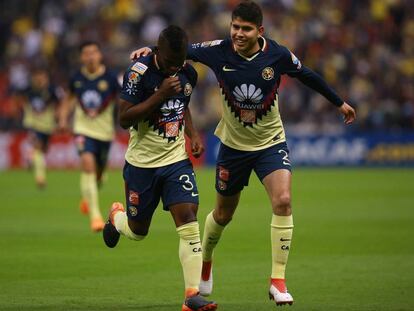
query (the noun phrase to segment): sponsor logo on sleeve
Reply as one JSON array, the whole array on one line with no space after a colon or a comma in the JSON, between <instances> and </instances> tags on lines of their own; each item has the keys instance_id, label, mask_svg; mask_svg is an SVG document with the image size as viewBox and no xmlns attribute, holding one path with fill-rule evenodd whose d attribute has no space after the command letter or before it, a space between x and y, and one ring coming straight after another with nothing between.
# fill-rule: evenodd
<instances>
[{"instance_id":1,"label":"sponsor logo on sleeve","mask_svg":"<svg viewBox=\"0 0 414 311\"><path fill-rule=\"evenodd\" d=\"M301 63L297 57L291 52L290 51L292 61L294 65L295 64L296 65L298 70L301 69L302 66Z\"/></svg>"},{"instance_id":2,"label":"sponsor logo on sleeve","mask_svg":"<svg viewBox=\"0 0 414 311\"><path fill-rule=\"evenodd\" d=\"M131 70L135 71L140 74L143 75L148 68L146 65L140 62L138 62L134 64L131 68Z\"/></svg>"}]
</instances>

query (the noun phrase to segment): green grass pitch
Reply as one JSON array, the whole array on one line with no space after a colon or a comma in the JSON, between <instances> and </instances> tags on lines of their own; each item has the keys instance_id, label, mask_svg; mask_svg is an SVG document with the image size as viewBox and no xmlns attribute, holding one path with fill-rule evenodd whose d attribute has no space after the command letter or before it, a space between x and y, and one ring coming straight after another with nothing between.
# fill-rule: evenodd
<instances>
[{"instance_id":1,"label":"green grass pitch","mask_svg":"<svg viewBox=\"0 0 414 311\"><path fill-rule=\"evenodd\" d=\"M36 190L28 171L0 172L0 310L152 310L163 311L180 310L183 296L183 284L178 255L178 240L171 216L159 208L155 214L149 236L141 243L122 238L115 250L104 247L101 235L90 232L87 218L78 212L79 186L79 173L75 171L53 171L49 173L49 186L43 191ZM414 169L296 169L293 178L293 204L295 227L287 274L288 286L295 299L294 306L277 307L283 310L414 310ZM240 204L233 221L227 228L215 253L213 299L219 303L219 310L228 311L276 310L276 306L267 297L270 268L270 229L271 210L264 189L253 174L249 186L243 193ZM206 214L214 207L214 170L196 170L201 199L199 219L202 228ZM100 193L101 208L105 217L111 202L118 199L124 202L121 171L110 171L107 182Z\"/></svg>"}]
</instances>

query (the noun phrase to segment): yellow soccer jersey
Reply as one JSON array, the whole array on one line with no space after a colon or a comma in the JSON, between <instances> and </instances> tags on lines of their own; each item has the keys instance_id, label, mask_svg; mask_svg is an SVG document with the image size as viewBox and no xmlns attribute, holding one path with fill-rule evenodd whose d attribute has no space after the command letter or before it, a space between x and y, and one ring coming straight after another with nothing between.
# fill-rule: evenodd
<instances>
[{"instance_id":1,"label":"yellow soccer jersey","mask_svg":"<svg viewBox=\"0 0 414 311\"><path fill-rule=\"evenodd\" d=\"M339 107L343 102L329 86L322 79L309 69L302 65L295 55L285 47L272 40L260 36L259 41L261 49L249 58L238 53L234 48L231 39L210 41L191 45L188 50L188 57L192 60L203 63L212 69L218 80L223 98L223 116L215 132L223 144L238 150L247 151L260 150L285 141L285 134L279 111L278 92L281 76L285 74L297 78L306 85L319 92L334 104Z\"/></svg>"},{"instance_id":2,"label":"yellow soccer jersey","mask_svg":"<svg viewBox=\"0 0 414 311\"><path fill-rule=\"evenodd\" d=\"M84 135L102 141L112 141L115 132L114 123L115 123L114 116L115 100L119 90L119 86L116 75L102 67L96 74L92 75L88 73L83 68L72 77L70 84L70 89L72 93L76 95L77 101L74 118L74 133Z\"/></svg>"},{"instance_id":3,"label":"yellow soccer jersey","mask_svg":"<svg viewBox=\"0 0 414 311\"><path fill-rule=\"evenodd\" d=\"M46 134L51 134L54 130L56 125L55 112L59 100L57 94L57 88L50 86L46 89L40 90L30 87L22 93L26 101L24 108L24 114L23 123L24 127Z\"/></svg>"},{"instance_id":4,"label":"yellow soccer jersey","mask_svg":"<svg viewBox=\"0 0 414 311\"><path fill-rule=\"evenodd\" d=\"M185 148L184 127L184 115L189 103L192 90L196 83L197 79L197 73L191 65L187 64L177 73L182 86L182 92L168 99L163 103L145 120L139 122L130 129L130 136L128 148L125 158L127 162L137 167L141 167L148 168L165 166L188 158ZM155 62L153 54L146 57L142 57L135 63L131 65L124 75L124 80L121 95L121 99L133 104L138 105L154 94L163 81L167 77L160 71Z\"/></svg>"}]
</instances>

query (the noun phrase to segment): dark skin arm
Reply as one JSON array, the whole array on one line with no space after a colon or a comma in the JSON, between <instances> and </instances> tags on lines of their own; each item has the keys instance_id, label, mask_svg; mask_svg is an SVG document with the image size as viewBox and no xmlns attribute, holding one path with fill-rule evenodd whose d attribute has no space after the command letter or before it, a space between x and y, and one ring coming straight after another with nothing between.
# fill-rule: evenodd
<instances>
[{"instance_id":1,"label":"dark skin arm","mask_svg":"<svg viewBox=\"0 0 414 311\"><path fill-rule=\"evenodd\" d=\"M154 94L144 101L136 105L129 102L121 99L119 105L119 118L121 127L125 129L135 125L140 121L144 120L162 103L168 98L172 96L181 92L182 88L178 77L170 77L165 79L164 79L160 87Z\"/></svg>"},{"instance_id":2,"label":"dark skin arm","mask_svg":"<svg viewBox=\"0 0 414 311\"><path fill-rule=\"evenodd\" d=\"M204 146L198 133L196 129L193 127L191 114L189 108L188 110L188 106L185 111L185 117L184 115L185 125L185 133L191 141L191 148L192 154L195 158L199 158L202 154L204 151Z\"/></svg>"}]
</instances>

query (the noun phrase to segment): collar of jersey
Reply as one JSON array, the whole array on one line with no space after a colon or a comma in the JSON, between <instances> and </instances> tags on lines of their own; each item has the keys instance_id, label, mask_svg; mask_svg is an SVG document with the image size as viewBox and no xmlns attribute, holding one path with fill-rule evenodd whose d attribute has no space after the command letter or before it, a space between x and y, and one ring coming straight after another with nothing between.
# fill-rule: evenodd
<instances>
[{"instance_id":1,"label":"collar of jersey","mask_svg":"<svg viewBox=\"0 0 414 311\"><path fill-rule=\"evenodd\" d=\"M247 57L241 54L235 50L234 46L232 45L234 51L241 57L248 61L250 61L257 57L260 53L261 52L266 52L267 48L267 42L265 38L261 36L258 38L259 44L261 47L260 51L259 51L250 57Z\"/></svg>"},{"instance_id":2,"label":"collar of jersey","mask_svg":"<svg viewBox=\"0 0 414 311\"><path fill-rule=\"evenodd\" d=\"M81 72L87 79L92 80L93 80L102 75L105 71L105 67L106 66L102 65L97 69L97 71L93 73L88 72L85 66L81 67Z\"/></svg>"}]
</instances>

